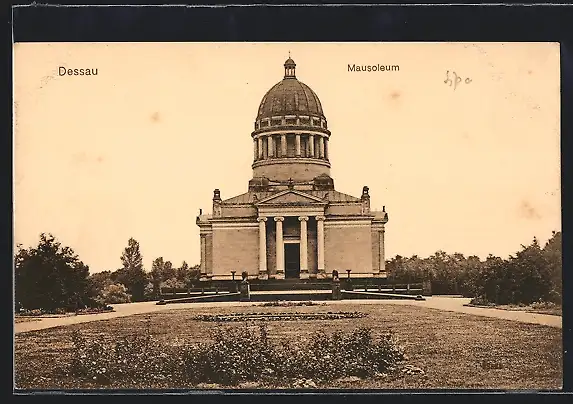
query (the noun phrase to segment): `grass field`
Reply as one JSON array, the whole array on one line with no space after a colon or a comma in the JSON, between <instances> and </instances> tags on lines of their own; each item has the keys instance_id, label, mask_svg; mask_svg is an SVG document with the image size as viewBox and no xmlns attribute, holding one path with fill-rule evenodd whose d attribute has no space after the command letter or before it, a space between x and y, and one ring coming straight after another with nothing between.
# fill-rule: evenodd
<instances>
[{"instance_id":1,"label":"grass field","mask_svg":"<svg viewBox=\"0 0 573 404\"><path fill-rule=\"evenodd\" d=\"M390 330L404 348L408 359L404 364L421 368L425 373L409 375L399 371L382 377L365 380L353 378L323 384L317 383L318 388L419 389L451 388L460 389L560 389L562 385L562 329L411 306L379 304L375 305L283 307L252 307L172 309L160 312L92 322L23 333L15 335L15 356L16 386L21 389L36 388L54 389L77 388L98 388L99 386L65 376L66 366L70 361L72 330L81 330L87 337L110 341L120 336L149 332L166 344L206 341L215 323L193 320L197 314L220 314L262 312L270 313L287 312L315 313L333 311L359 311L368 315L362 318L324 320L268 321L270 338L310 338L314 331L321 330L328 333L337 330L351 330L361 326L371 327L375 335ZM162 385L147 386L139 385L112 385L105 388L195 388L203 386L177 386L167 382ZM273 385L247 384L244 388L288 388L292 386L278 381ZM241 322L224 324L229 327L244 326ZM226 386L208 386L222 388Z\"/></svg>"},{"instance_id":2,"label":"grass field","mask_svg":"<svg viewBox=\"0 0 573 404\"><path fill-rule=\"evenodd\" d=\"M558 316L562 316L562 306L558 306L545 308L538 308L531 305L527 306L509 305L500 305L495 307L496 308L504 310L517 311L523 311L532 313L543 314L553 315Z\"/></svg>"}]
</instances>

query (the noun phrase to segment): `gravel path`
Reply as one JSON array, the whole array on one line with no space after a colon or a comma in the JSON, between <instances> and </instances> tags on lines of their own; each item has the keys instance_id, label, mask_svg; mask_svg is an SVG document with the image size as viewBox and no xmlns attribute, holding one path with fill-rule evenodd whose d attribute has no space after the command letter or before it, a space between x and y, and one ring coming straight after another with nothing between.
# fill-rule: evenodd
<instances>
[{"instance_id":1,"label":"gravel path","mask_svg":"<svg viewBox=\"0 0 573 404\"><path fill-rule=\"evenodd\" d=\"M330 306L345 305L391 304L410 305L461 313L509 320L535 324L545 325L562 329L562 317L560 316L486 308L468 307L463 305L471 300L467 298L434 296L428 297L425 301L403 300L357 300L329 301L323 302ZM181 303L179 304L157 305L153 302L139 302L141 303L119 304L114 305L115 311L108 313L61 317L57 318L42 318L38 321L30 321L14 324L14 332L18 333L87 322L110 319L138 314L151 313L165 310L204 307L225 307L258 305L262 303L238 302Z\"/></svg>"}]
</instances>

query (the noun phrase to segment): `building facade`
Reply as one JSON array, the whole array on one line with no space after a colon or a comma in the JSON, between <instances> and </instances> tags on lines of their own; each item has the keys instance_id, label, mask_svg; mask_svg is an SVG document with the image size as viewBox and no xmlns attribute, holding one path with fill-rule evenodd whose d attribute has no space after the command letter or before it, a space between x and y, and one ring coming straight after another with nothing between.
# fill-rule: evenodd
<instances>
[{"instance_id":1,"label":"building facade","mask_svg":"<svg viewBox=\"0 0 573 404\"><path fill-rule=\"evenodd\" d=\"M352 277L386 277L384 245L384 234L388 216L384 209L380 211L371 211L369 189L365 185L359 198L336 191L330 174L329 143L331 134L319 99L314 91L296 78L294 61L289 57L284 66L284 78L267 92L262 99L251 135L253 142L253 174L246 193L223 200L219 189L214 189L212 214L200 214L195 221L200 229L201 263L201 278L217 280L231 279L233 270L237 275L246 270L251 278L266 279L305 278L325 278L335 270L343 275L350 268Z\"/></svg>"}]
</instances>

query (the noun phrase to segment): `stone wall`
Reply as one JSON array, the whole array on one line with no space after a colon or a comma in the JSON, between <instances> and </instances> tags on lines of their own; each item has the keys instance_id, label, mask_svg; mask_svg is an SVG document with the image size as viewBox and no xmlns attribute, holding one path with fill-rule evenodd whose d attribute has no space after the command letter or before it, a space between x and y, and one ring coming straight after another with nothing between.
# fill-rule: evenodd
<instances>
[{"instance_id":1,"label":"stone wall","mask_svg":"<svg viewBox=\"0 0 573 404\"><path fill-rule=\"evenodd\" d=\"M259 240L258 227L251 227L247 228L214 228L212 237L213 239L213 255L212 259L213 271L213 276L222 275L228 276L233 269L239 274L243 271L248 271L248 273L254 275L258 273L259 262L258 261L258 252Z\"/></svg>"},{"instance_id":2,"label":"stone wall","mask_svg":"<svg viewBox=\"0 0 573 404\"><path fill-rule=\"evenodd\" d=\"M282 181L286 181L290 178L294 179L297 181L310 181L322 174L330 175L330 170L329 166L315 162L310 162L306 159L297 164L294 158L287 159L277 159L270 164L263 165L253 168L253 177L266 177L272 180Z\"/></svg>"},{"instance_id":3,"label":"stone wall","mask_svg":"<svg viewBox=\"0 0 573 404\"><path fill-rule=\"evenodd\" d=\"M326 212L327 215L337 215L341 216L346 215L360 215L362 212L362 206L361 202L353 203L354 202L350 202L343 204L331 204L327 207Z\"/></svg>"},{"instance_id":4,"label":"stone wall","mask_svg":"<svg viewBox=\"0 0 573 404\"><path fill-rule=\"evenodd\" d=\"M231 206L222 204L221 209L221 217L256 217L258 213L256 208L254 205L246 206Z\"/></svg>"},{"instance_id":5,"label":"stone wall","mask_svg":"<svg viewBox=\"0 0 573 404\"><path fill-rule=\"evenodd\" d=\"M341 277L345 276L345 269L351 269L354 274L370 274L373 272L372 259L372 233L370 225L343 225L339 227L328 226L328 221L325 225L325 268L328 273L335 269L339 271Z\"/></svg>"}]
</instances>

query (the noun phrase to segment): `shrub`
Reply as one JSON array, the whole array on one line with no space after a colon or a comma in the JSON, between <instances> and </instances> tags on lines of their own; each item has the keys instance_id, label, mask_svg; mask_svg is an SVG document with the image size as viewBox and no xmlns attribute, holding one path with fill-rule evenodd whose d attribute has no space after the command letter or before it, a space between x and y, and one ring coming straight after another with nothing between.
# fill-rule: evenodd
<instances>
[{"instance_id":1,"label":"shrub","mask_svg":"<svg viewBox=\"0 0 573 404\"><path fill-rule=\"evenodd\" d=\"M81 309L78 309L76 312L77 315L88 314L95 314L109 312L114 311L113 307L108 305L106 305L99 307L95 308L93 307L89 307Z\"/></svg>"},{"instance_id":2,"label":"shrub","mask_svg":"<svg viewBox=\"0 0 573 404\"><path fill-rule=\"evenodd\" d=\"M59 308L51 310L39 309L34 309L30 310L22 308L17 314L20 316L33 316L52 315L56 314L57 315L62 315L67 313L68 311L67 310L63 308Z\"/></svg>"},{"instance_id":3,"label":"shrub","mask_svg":"<svg viewBox=\"0 0 573 404\"><path fill-rule=\"evenodd\" d=\"M493 306L496 304L494 303L489 301L486 297L482 296L477 296L479 297L472 298L470 302L471 305L486 306Z\"/></svg>"},{"instance_id":4,"label":"shrub","mask_svg":"<svg viewBox=\"0 0 573 404\"><path fill-rule=\"evenodd\" d=\"M554 289L552 289L549 293L549 301L558 304L562 304L562 296L560 292Z\"/></svg>"},{"instance_id":5,"label":"shrub","mask_svg":"<svg viewBox=\"0 0 573 404\"><path fill-rule=\"evenodd\" d=\"M106 286L102 291L99 297L101 302L105 304L109 304L128 303L131 301L131 296L127 292L127 288L122 284L117 283Z\"/></svg>"},{"instance_id":6,"label":"shrub","mask_svg":"<svg viewBox=\"0 0 573 404\"><path fill-rule=\"evenodd\" d=\"M532 303L531 306L531 308L539 310L540 309L554 309L559 306L557 304L552 302L548 302L542 301L540 299L540 301Z\"/></svg>"},{"instance_id":7,"label":"shrub","mask_svg":"<svg viewBox=\"0 0 573 404\"><path fill-rule=\"evenodd\" d=\"M99 339L89 342L76 331L73 335L73 352L70 370L72 375L104 384L114 381L133 382L154 386L163 381L192 384L213 383L232 385L249 381L289 382L303 378L328 381L342 376L370 377L377 373L387 372L396 364L405 359L402 347L397 346L390 334L385 334L375 340L369 328L361 328L349 333L336 332L330 336L321 332L313 334L311 339L284 340L273 344L264 323L258 327L252 327L246 326L225 328L218 325L213 333L211 342L191 345L173 346L160 343L148 335L120 339L110 347Z\"/></svg>"},{"instance_id":8,"label":"shrub","mask_svg":"<svg viewBox=\"0 0 573 404\"><path fill-rule=\"evenodd\" d=\"M116 341L114 345L110 346L99 339L89 341L78 332L74 331L72 336L73 344L73 351L70 374L101 384L108 384L113 381L134 382L151 385L174 375L174 357L169 351L171 347L162 345L148 335L128 337L123 337Z\"/></svg>"},{"instance_id":9,"label":"shrub","mask_svg":"<svg viewBox=\"0 0 573 404\"><path fill-rule=\"evenodd\" d=\"M22 309L19 314L21 316L40 316L46 314L48 314L49 313L42 309L31 309L33 310Z\"/></svg>"},{"instance_id":10,"label":"shrub","mask_svg":"<svg viewBox=\"0 0 573 404\"><path fill-rule=\"evenodd\" d=\"M377 372L383 373L405 357L402 348L397 346L388 333L375 342L370 329L364 328L345 334L337 332L330 336L320 332L314 334L309 341L303 339L291 341L285 340L278 344L271 343L265 325L260 325L258 334L248 327L233 330L225 329L218 329L215 334L215 343L211 345L201 345L190 352L185 361L186 365L185 373L192 376L195 382L234 384L241 381L280 380L293 380L303 378L312 378L316 380L330 380L343 376L352 376L365 377L372 376Z\"/></svg>"}]
</instances>

